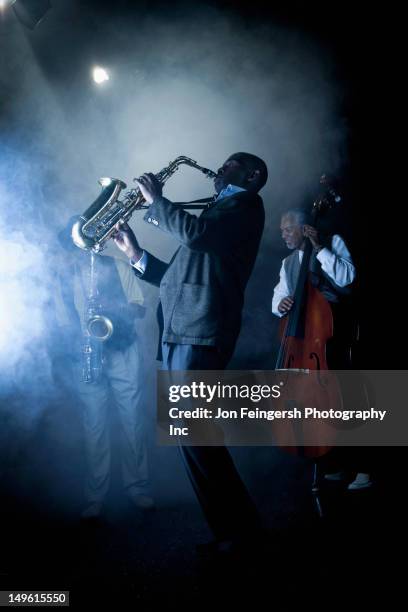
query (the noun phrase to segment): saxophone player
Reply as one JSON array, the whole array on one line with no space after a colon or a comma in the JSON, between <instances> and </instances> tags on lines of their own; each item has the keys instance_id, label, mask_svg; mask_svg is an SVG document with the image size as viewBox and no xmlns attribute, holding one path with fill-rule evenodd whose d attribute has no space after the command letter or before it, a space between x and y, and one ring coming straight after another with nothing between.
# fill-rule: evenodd
<instances>
[{"instance_id":1,"label":"saxophone player","mask_svg":"<svg viewBox=\"0 0 408 612\"><path fill-rule=\"evenodd\" d=\"M199 218L177 207L162 195L162 185L153 174L145 174L139 178L138 185L149 207L144 220L158 230L169 234L181 245L169 265L140 247L135 235L126 224L117 225L116 244L126 255L137 276L154 285L159 286L163 319L162 348L163 368L169 370L220 370L225 368L232 355L240 329L245 287L255 262L264 225L264 207L258 192L267 182L267 167L261 158L247 153L237 153L227 158L213 180L217 196ZM258 514L225 446L201 447L180 445L181 451L188 474L215 537L214 550L219 552L243 540L254 541L259 535L260 524Z\"/></svg>"},{"instance_id":2,"label":"saxophone player","mask_svg":"<svg viewBox=\"0 0 408 612\"><path fill-rule=\"evenodd\" d=\"M141 353L136 334L137 320L144 316L143 295L138 281L125 262L114 257L90 255L74 246L70 235L74 217L59 235L59 242L64 250L64 262L55 299L56 314L59 324L65 331L65 339L72 347L64 349L76 357L73 367L74 386L78 393L82 410L87 468L85 487L85 505L82 516L85 520L100 517L110 487L111 451L108 411L113 400L121 427L121 457L123 486L130 502L140 509L151 509L154 505L150 492L147 459L147 452L142 397ZM89 336L89 312L96 316L100 305L101 324L109 323L109 338L103 343ZM99 348L96 356L98 364L89 361L91 346Z\"/></svg>"}]
</instances>

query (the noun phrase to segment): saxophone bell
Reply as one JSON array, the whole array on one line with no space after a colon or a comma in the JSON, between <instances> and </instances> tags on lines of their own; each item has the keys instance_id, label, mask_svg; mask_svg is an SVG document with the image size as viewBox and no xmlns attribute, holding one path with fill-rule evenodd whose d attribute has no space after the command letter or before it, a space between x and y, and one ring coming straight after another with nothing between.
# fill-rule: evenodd
<instances>
[{"instance_id":1,"label":"saxophone bell","mask_svg":"<svg viewBox=\"0 0 408 612\"><path fill-rule=\"evenodd\" d=\"M115 232L115 225L120 221L128 221L135 210L144 209L145 200L139 188L133 188L124 193L123 200L119 200L120 193L127 185L119 179L104 177L99 180L102 190L99 196L79 218L73 225L71 234L74 244L79 248L97 253L103 250L107 242ZM212 179L218 176L215 172L199 165L196 161L184 156L179 156L167 166L155 175L159 182L164 184L183 163L202 172L208 178Z\"/></svg>"},{"instance_id":2,"label":"saxophone bell","mask_svg":"<svg viewBox=\"0 0 408 612\"><path fill-rule=\"evenodd\" d=\"M106 240L114 233L114 227L117 222L125 217L126 210L123 209L122 204L118 199L121 191L126 188L127 184L119 179L107 177L103 177L98 181L102 188L100 195L82 215L77 220L72 226L71 235L73 241L76 246L84 250L91 250L95 253L99 252L104 248Z\"/></svg>"},{"instance_id":3,"label":"saxophone bell","mask_svg":"<svg viewBox=\"0 0 408 612\"><path fill-rule=\"evenodd\" d=\"M96 314L88 318L86 327L90 337L97 341L102 342L106 341L112 336L113 332L113 323L106 315Z\"/></svg>"}]
</instances>

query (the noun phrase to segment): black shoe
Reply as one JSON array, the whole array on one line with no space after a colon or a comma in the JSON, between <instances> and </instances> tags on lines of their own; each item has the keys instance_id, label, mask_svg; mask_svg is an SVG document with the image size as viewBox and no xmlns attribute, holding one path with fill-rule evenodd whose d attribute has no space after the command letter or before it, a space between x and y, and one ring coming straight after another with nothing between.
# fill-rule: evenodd
<instances>
[{"instance_id":1,"label":"black shoe","mask_svg":"<svg viewBox=\"0 0 408 612\"><path fill-rule=\"evenodd\" d=\"M152 497L144 494L138 494L130 492L128 494L128 498L131 504L135 507L141 510L150 511L155 509L155 503Z\"/></svg>"},{"instance_id":2,"label":"black shoe","mask_svg":"<svg viewBox=\"0 0 408 612\"><path fill-rule=\"evenodd\" d=\"M210 559L228 557L232 552L233 548L233 544L232 540L215 540L213 541L196 545L196 551L199 558L204 559Z\"/></svg>"},{"instance_id":3,"label":"black shoe","mask_svg":"<svg viewBox=\"0 0 408 612\"><path fill-rule=\"evenodd\" d=\"M100 502L90 502L84 509L81 514L81 519L86 520L95 520L100 518L101 517L102 509L102 503Z\"/></svg>"}]
</instances>

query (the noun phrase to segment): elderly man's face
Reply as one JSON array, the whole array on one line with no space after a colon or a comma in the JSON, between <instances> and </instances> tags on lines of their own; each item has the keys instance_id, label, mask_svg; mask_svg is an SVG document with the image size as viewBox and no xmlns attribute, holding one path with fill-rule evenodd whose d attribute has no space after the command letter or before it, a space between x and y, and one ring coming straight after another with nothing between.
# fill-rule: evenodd
<instances>
[{"instance_id":1,"label":"elderly man's face","mask_svg":"<svg viewBox=\"0 0 408 612\"><path fill-rule=\"evenodd\" d=\"M303 230L303 226L299 224L294 216L290 215L284 215L282 218L280 228L282 237L287 246L290 250L301 248L302 244L304 240Z\"/></svg>"},{"instance_id":2,"label":"elderly man's face","mask_svg":"<svg viewBox=\"0 0 408 612\"><path fill-rule=\"evenodd\" d=\"M217 176L214 180L214 184L217 194L229 184L235 185L239 187L245 188L247 181L248 171L242 162L230 156L218 170Z\"/></svg>"}]
</instances>

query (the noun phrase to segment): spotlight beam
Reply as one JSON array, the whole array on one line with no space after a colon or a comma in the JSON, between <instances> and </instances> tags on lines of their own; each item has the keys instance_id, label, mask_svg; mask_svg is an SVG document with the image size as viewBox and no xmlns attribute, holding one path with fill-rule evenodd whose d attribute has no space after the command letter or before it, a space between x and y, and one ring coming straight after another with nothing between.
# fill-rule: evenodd
<instances>
[{"instance_id":1,"label":"spotlight beam","mask_svg":"<svg viewBox=\"0 0 408 612\"><path fill-rule=\"evenodd\" d=\"M0 10L4 10L6 9L14 4L15 4L16 0L0 0Z\"/></svg>"},{"instance_id":2,"label":"spotlight beam","mask_svg":"<svg viewBox=\"0 0 408 612\"><path fill-rule=\"evenodd\" d=\"M50 0L0 0L0 11L3 12L7 10L11 7L20 23L33 30L40 22L47 12L51 7L51 4Z\"/></svg>"}]
</instances>

